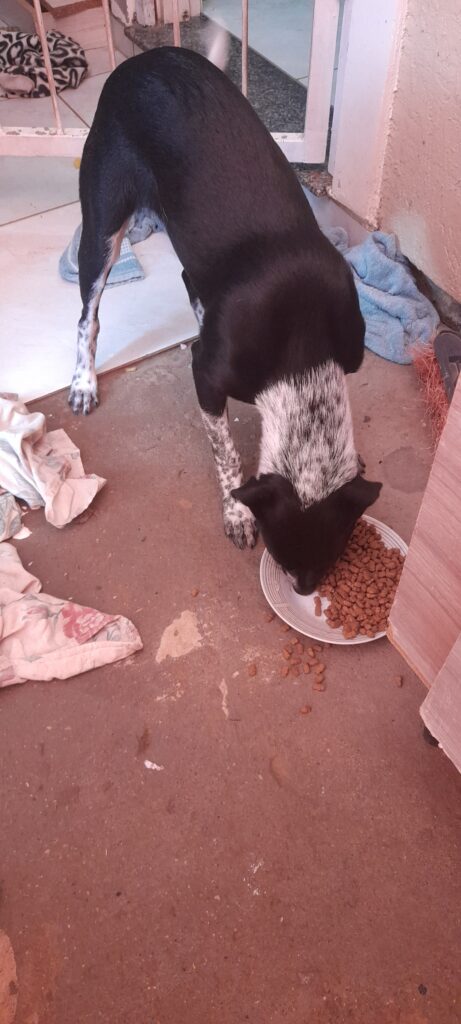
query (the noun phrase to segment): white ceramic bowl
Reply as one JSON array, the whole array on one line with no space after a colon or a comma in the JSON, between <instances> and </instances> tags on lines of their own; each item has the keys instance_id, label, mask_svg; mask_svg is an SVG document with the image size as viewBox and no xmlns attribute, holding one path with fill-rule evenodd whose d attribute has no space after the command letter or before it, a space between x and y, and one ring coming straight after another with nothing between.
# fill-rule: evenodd
<instances>
[{"instance_id":1,"label":"white ceramic bowl","mask_svg":"<svg viewBox=\"0 0 461 1024\"><path fill-rule=\"evenodd\" d=\"M351 639L345 639L340 628L332 630L325 617L324 610L329 604L328 598L322 598L322 616L316 616L314 602L317 592L307 596L298 595L294 590L288 578L266 549L262 557L260 567L260 579L263 592L270 606L280 618L298 632L321 642L346 645L366 643L385 636L384 632L377 633L374 638L360 634ZM408 548L404 541L391 529L379 521L369 516L363 516L364 520L375 526L387 548L399 548L403 555L407 554Z\"/></svg>"}]
</instances>

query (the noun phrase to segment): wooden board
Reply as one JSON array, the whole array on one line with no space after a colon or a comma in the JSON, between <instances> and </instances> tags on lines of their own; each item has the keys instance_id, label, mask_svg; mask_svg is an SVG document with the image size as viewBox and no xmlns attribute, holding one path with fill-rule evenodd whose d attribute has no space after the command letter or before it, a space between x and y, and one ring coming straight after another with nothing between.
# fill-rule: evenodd
<instances>
[{"instance_id":1,"label":"wooden board","mask_svg":"<svg viewBox=\"0 0 461 1024\"><path fill-rule=\"evenodd\" d=\"M389 638L427 687L431 687L461 632L461 381L460 377L450 408L445 428L439 443L390 617Z\"/></svg>"},{"instance_id":2,"label":"wooden board","mask_svg":"<svg viewBox=\"0 0 461 1024\"><path fill-rule=\"evenodd\" d=\"M431 687L428 695L421 708L421 717L432 735L436 737L444 751L461 773L461 634L460 634L439 674Z\"/></svg>"},{"instance_id":3,"label":"wooden board","mask_svg":"<svg viewBox=\"0 0 461 1024\"><path fill-rule=\"evenodd\" d=\"M100 0L41 0L43 8L52 14L55 19L58 19L78 14L89 9L100 7Z\"/></svg>"}]
</instances>

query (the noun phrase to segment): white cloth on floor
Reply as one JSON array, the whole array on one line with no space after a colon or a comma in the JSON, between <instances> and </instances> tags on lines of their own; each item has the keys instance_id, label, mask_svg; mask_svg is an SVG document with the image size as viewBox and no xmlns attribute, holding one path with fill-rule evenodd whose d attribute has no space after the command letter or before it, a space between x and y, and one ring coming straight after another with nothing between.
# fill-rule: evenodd
<instances>
[{"instance_id":1,"label":"white cloth on floor","mask_svg":"<svg viewBox=\"0 0 461 1024\"><path fill-rule=\"evenodd\" d=\"M121 615L107 614L41 593L41 582L23 567L15 547L3 541L0 545L0 688L29 680L64 679L100 666L120 660L142 648L142 641L134 625Z\"/></svg>"},{"instance_id":2,"label":"white cloth on floor","mask_svg":"<svg viewBox=\"0 0 461 1024\"><path fill-rule=\"evenodd\" d=\"M16 535L21 529L22 525L20 508L11 494L0 491L0 542L8 539Z\"/></svg>"},{"instance_id":3,"label":"white cloth on floor","mask_svg":"<svg viewBox=\"0 0 461 1024\"><path fill-rule=\"evenodd\" d=\"M85 474L78 449L62 429L47 432L44 413L32 413L14 396L0 396L0 487L25 502L32 508L44 506L46 519L55 527L63 527L86 509L106 481L94 474Z\"/></svg>"}]
</instances>

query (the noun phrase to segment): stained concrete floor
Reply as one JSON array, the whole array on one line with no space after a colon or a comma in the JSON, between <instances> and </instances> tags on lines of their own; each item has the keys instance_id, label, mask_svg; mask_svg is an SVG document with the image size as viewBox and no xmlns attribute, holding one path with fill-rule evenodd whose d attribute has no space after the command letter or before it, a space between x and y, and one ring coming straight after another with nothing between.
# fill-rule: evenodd
<instances>
[{"instance_id":1,"label":"stained concrete floor","mask_svg":"<svg viewBox=\"0 0 461 1024\"><path fill-rule=\"evenodd\" d=\"M261 549L241 554L223 537L213 465L201 425L189 368L190 352L176 350L101 379L102 407L87 419L73 419L61 394L39 402L52 427L63 426L81 448L86 468L108 478L88 517L60 532L47 525L40 510L26 516L33 535L18 544L24 564L31 564L48 592L131 617L142 634L145 649L129 661L63 682L18 685L0 693L0 830L1 926L11 939L17 962L19 995L16 1024L347 1024L451 1024L460 1021L461 780L444 755L424 742L418 710L425 691L385 640L360 648L326 649L327 690L315 695L307 679L282 679L280 650L287 637L277 622L267 623L257 576ZM409 539L430 465L430 439L412 369L388 365L370 354L351 388L360 451L368 463L368 475L385 483L375 513ZM188 654L155 662L164 629L186 611L201 639ZM254 410L233 405L231 419L249 470L255 464L258 428ZM145 758L165 767L159 773L145 768ZM314 707L308 718L298 712L307 699ZM404 688L396 688L392 677L403 670ZM248 663L257 662L258 676L248 678Z\"/></svg>"}]
</instances>

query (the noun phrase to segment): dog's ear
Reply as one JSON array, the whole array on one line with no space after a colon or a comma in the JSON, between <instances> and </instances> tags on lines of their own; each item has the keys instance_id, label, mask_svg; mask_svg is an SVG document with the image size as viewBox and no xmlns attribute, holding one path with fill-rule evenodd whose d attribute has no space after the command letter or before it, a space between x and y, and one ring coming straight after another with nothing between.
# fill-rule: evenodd
<instances>
[{"instance_id":1,"label":"dog's ear","mask_svg":"<svg viewBox=\"0 0 461 1024\"><path fill-rule=\"evenodd\" d=\"M263 474L260 478L251 477L245 484L231 491L232 497L249 507L257 519L261 518L269 507L274 507L281 499L294 498L294 492L290 482L278 474Z\"/></svg>"},{"instance_id":2,"label":"dog's ear","mask_svg":"<svg viewBox=\"0 0 461 1024\"><path fill-rule=\"evenodd\" d=\"M376 501L379 496L382 486L381 482L373 482L366 480L362 475L357 475L355 478L341 488L341 492L347 500L350 505L352 505L357 516L361 516L365 511L369 507Z\"/></svg>"}]
</instances>

